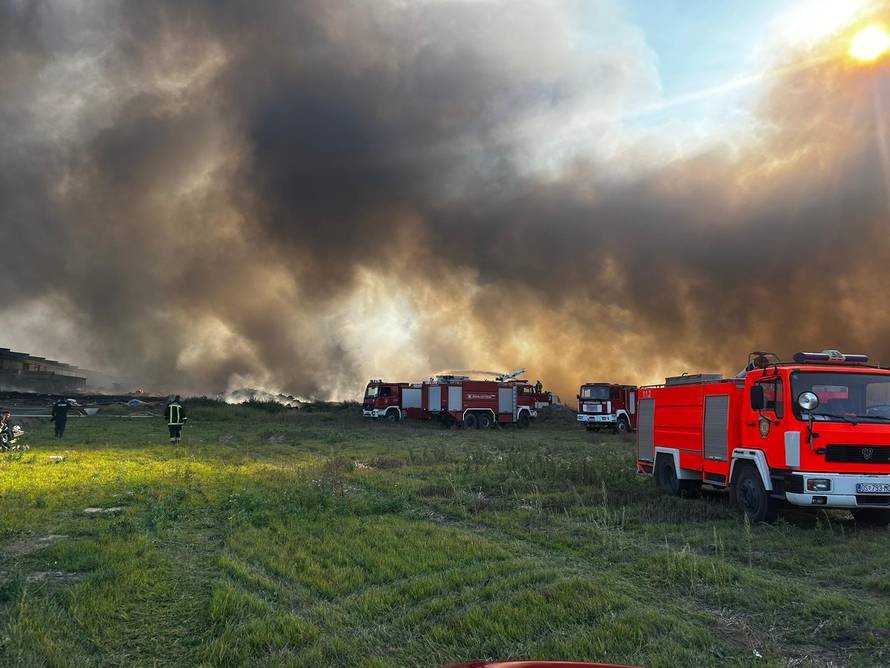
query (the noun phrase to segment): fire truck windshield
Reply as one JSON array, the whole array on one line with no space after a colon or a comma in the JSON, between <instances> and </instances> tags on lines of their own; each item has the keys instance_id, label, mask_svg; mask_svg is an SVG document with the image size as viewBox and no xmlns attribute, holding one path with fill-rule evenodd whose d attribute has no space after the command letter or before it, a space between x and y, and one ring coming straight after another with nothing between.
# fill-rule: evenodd
<instances>
[{"instance_id":1,"label":"fire truck windshield","mask_svg":"<svg viewBox=\"0 0 890 668\"><path fill-rule=\"evenodd\" d=\"M598 401L607 401L609 398L609 388L602 386L584 386L581 391L581 398Z\"/></svg>"},{"instance_id":2,"label":"fire truck windshield","mask_svg":"<svg viewBox=\"0 0 890 668\"><path fill-rule=\"evenodd\" d=\"M795 416L799 419L805 418L797 402L797 398L803 392L809 391L815 393L819 400L819 405L813 412L814 418L819 421L848 421L851 416L863 423L872 419L876 422L882 422L890 418L890 374L853 373L835 372L798 372L791 375L792 405Z\"/></svg>"},{"instance_id":3,"label":"fire truck windshield","mask_svg":"<svg viewBox=\"0 0 890 668\"><path fill-rule=\"evenodd\" d=\"M379 386L367 386L365 398L373 399L377 397L379 390Z\"/></svg>"}]
</instances>

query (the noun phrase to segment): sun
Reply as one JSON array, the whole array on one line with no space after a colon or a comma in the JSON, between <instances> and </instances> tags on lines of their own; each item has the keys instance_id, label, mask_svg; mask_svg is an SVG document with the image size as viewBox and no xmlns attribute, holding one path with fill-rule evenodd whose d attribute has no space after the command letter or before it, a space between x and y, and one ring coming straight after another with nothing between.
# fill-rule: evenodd
<instances>
[{"instance_id":1,"label":"sun","mask_svg":"<svg viewBox=\"0 0 890 668\"><path fill-rule=\"evenodd\" d=\"M874 25L865 28L856 33L850 42L849 55L856 60L866 63L874 62L890 50L890 35L882 26Z\"/></svg>"}]
</instances>

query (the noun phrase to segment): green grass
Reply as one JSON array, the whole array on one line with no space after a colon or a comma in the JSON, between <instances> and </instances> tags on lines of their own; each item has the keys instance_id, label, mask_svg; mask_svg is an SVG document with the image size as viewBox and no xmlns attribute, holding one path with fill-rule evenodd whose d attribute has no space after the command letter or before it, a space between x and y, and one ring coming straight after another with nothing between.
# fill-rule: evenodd
<instances>
[{"instance_id":1,"label":"green grass","mask_svg":"<svg viewBox=\"0 0 890 668\"><path fill-rule=\"evenodd\" d=\"M263 405L233 408L204 402L193 406L184 444L170 446L161 422L98 417L71 421L65 442L54 442L46 423L29 425L30 452L0 454L0 664L31 666L431 666L487 658L550 658L609 661L654 666L701 665L825 665L877 666L890 664L890 532L859 528L844 514L786 512L775 526L750 526L716 493L691 501L656 494L650 480L634 474L631 442L555 423L489 432L443 430L425 425L368 424L340 405L307 411L274 411ZM120 507L119 512L89 517L86 507Z\"/></svg>"}]
</instances>

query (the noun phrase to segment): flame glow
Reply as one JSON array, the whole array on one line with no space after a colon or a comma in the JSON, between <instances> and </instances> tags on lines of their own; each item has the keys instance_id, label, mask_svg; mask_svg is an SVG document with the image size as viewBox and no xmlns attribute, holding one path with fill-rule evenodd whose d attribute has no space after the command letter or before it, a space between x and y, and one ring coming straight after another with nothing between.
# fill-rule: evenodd
<instances>
[{"instance_id":1,"label":"flame glow","mask_svg":"<svg viewBox=\"0 0 890 668\"><path fill-rule=\"evenodd\" d=\"M850 44L849 53L851 57L862 62L874 62L890 50L890 34L881 26L876 25L865 28L857 33L853 38Z\"/></svg>"}]
</instances>

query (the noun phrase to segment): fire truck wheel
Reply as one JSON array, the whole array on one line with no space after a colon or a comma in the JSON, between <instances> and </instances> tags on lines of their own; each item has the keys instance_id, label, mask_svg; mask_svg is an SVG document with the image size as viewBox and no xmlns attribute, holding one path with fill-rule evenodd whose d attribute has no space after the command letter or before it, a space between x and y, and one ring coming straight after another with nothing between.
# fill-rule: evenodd
<instances>
[{"instance_id":1,"label":"fire truck wheel","mask_svg":"<svg viewBox=\"0 0 890 668\"><path fill-rule=\"evenodd\" d=\"M465 415L463 422L464 427L468 429L474 429L478 428L479 424L477 417L475 413L470 412Z\"/></svg>"},{"instance_id":2,"label":"fire truck wheel","mask_svg":"<svg viewBox=\"0 0 890 668\"><path fill-rule=\"evenodd\" d=\"M394 423L399 421L401 416L398 410L395 409L391 409L386 412L385 417L388 422Z\"/></svg>"},{"instance_id":3,"label":"fire truck wheel","mask_svg":"<svg viewBox=\"0 0 890 668\"><path fill-rule=\"evenodd\" d=\"M478 424L480 429L487 429L491 428L492 424L492 416L488 413L481 413L478 417Z\"/></svg>"},{"instance_id":4,"label":"fire truck wheel","mask_svg":"<svg viewBox=\"0 0 890 668\"><path fill-rule=\"evenodd\" d=\"M625 417L622 416L617 419L615 429L618 434L625 434L630 431L630 427L628 422Z\"/></svg>"},{"instance_id":5,"label":"fire truck wheel","mask_svg":"<svg viewBox=\"0 0 890 668\"><path fill-rule=\"evenodd\" d=\"M777 504L775 499L771 498L764 486L758 471L754 466L744 465L736 477L734 485L734 495L739 508L754 522L762 522L771 523L777 518Z\"/></svg>"},{"instance_id":6,"label":"fire truck wheel","mask_svg":"<svg viewBox=\"0 0 890 668\"><path fill-rule=\"evenodd\" d=\"M659 455L656 467L656 475L655 477L656 483L661 490L671 495L679 495L680 491L680 486L674 466L672 458L664 455Z\"/></svg>"},{"instance_id":7,"label":"fire truck wheel","mask_svg":"<svg viewBox=\"0 0 890 668\"><path fill-rule=\"evenodd\" d=\"M517 426L521 429L525 429L529 427L530 421L528 414L526 412L522 412L519 416L517 422Z\"/></svg>"},{"instance_id":8,"label":"fire truck wheel","mask_svg":"<svg viewBox=\"0 0 890 668\"><path fill-rule=\"evenodd\" d=\"M859 524L883 527L890 525L890 510L867 508L859 508L851 510L855 521Z\"/></svg>"},{"instance_id":9,"label":"fire truck wheel","mask_svg":"<svg viewBox=\"0 0 890 668\"><path fill-rule=\"evenodd\" d=\"M681 494L687 498L692 499L696 499L701 496L702 482L699 480L682 480L680 483Z\"/></svg>"}]
</instances>

